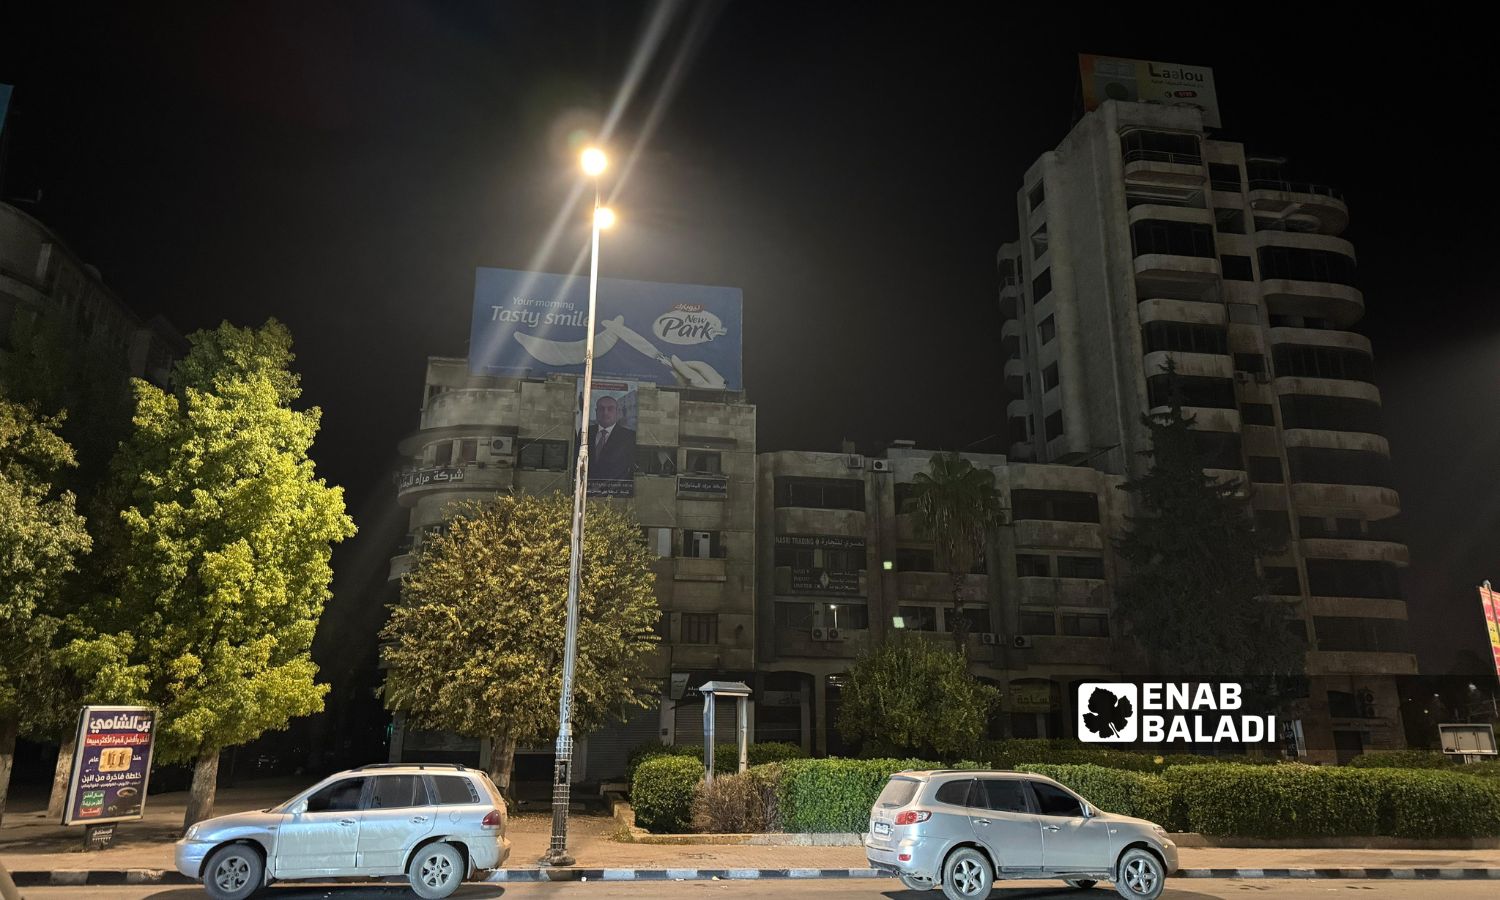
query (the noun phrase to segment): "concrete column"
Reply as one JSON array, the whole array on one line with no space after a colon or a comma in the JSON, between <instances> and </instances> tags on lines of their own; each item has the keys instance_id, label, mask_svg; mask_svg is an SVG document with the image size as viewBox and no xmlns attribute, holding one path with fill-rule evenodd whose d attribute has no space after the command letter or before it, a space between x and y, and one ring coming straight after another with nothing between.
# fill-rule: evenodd
<instances>
[{"instance_id":1,"label":"concrete column","mask_svg":"<svg viewBox=\"0 0 1500 900\"><path fill-rule=\"evenodd\" d=\"M812 755L813 751L813 738L810 693L808 686L804 684L800 689L801 697L799 707L801 716L800 729L802 749L805 754Z\"/></svg>"},{"instance_id":2,"label":"concrete column","mask_svg":"<svg viewBox=\"0 0 1500 900\"><path fill-rule=\"evenodd\" d=\"M813 743L815 756L824 756L827 752L827 675L823 673L814 673L813 678Z\"/></svg>"},{"instance_id":3,"label":"concrete column","mask_svg":"<svg viewBox=\"0 0 1500 900\"><path fill-rule=\"evenodd\" d=\"M665 693L660 698L659 737L662 744L669 746L675 744L675 711L677 702L671 699L669 693Z\"/></svg>"}]
</instances>

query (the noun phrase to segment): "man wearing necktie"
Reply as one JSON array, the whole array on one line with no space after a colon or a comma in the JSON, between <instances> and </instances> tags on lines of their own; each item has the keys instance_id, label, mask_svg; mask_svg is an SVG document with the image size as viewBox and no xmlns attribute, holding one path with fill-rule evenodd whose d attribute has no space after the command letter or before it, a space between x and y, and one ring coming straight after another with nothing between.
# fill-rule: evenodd
<instances>
[{"instance_id":1,"label":"man wearing necktie","mask_svg":"<svg viewBox=\"0 0 1500 900\"><path fill-rule=\"evenodd\" d=\"M590 430L589 480L627 480L633 478L637 433L620 423L620 410L618 402L614 397L600 396L596 403L595 421Z\"/></svg>"}]
</instances>

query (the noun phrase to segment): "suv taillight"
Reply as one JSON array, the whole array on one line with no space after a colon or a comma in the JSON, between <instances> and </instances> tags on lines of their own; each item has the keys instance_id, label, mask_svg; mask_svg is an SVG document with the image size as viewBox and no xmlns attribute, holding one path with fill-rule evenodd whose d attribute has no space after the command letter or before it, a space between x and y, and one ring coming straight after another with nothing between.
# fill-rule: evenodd
<instances>
[{"instance_id":1,"label":"suv taillight","mask_svg":"<svg viewBox=\"0 0 1500 900\"><path fill-rule=\"evenodd\" d=\"M487 828L499 828L502 823L502 813L497 809L492 809L483 819L481 823L482 827Z\"/></svg>"},{"instance_id":2,"label":"suv taillight","mask_svg":"<svg viewBox=\"0 0 1500 900\"><path fill-rule=\"evenodd\" d=\"M898 813L895 819L894 824L898 826L907 825L911 825L927 821L931 816L931 812L923 810L921 811L906 811Z\"/></svg>"}]
</instances>

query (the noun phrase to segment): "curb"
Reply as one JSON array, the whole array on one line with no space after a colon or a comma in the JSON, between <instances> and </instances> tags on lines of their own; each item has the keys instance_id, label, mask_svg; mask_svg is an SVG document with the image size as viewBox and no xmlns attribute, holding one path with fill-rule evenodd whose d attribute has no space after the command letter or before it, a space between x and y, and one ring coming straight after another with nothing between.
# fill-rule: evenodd
<instances>
[{"instance_id":1,"label":"curb","mask_svg":"<svg viewBox=\"0 0 1500 900\"><path fill-rule=\"evenodd\" d=\"M500 869L481 880L492 883L664 881L855 879L890 878L886 873L866 868L832 869L654 869L569 867ZM1500 868L1366 868L1243 869L1219 868L1178 870L1171 879L1444 880L1500 880ZM97 870L24 870L11 873L17 887L153 885L192 885L198 882L177 872L147 869Z\"/></svg>"}]
</instances>

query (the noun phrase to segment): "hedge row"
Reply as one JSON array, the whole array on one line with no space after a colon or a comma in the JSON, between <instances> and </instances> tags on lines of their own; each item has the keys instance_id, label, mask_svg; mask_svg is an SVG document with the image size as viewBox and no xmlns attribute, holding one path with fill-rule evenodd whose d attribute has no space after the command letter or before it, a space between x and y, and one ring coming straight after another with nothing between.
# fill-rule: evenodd
<instances>
[{"instance_id":1,"label":"hedge row","mask_svg":"<svg viewBox=\"0 0 1500 900\"><path fill-rule=\"evenodd\" d=\"M694 757L701 762L703 758L703 745L666 745L653 741L635 747L629 754L627 768L627 778L632 780L638 765L646 759L663 756L675 756ZM747 751L749 765L754 766L791 759L802 758L806 756L799 745L786 742L749 743ZM738 746L731 743L715 743L716 771L732 771L737 768Z\"/></svg>"},{"instance_id":2,"label":"hedge row","mask_svg":"<svg viewBox=\"0 0 1500 900\"><path fill-rule=\"evenodd\" d=\"M1159 773L1172 766L1233 763L1238 764L1275 764L1278 760L1273 757L1254 757L1244 756L1220 757L1185 754L1155 755L1087 745L1073 740L1039 739L1011 739L982 742L976 757L997 769L1012 769L1020 765L1093 765L1138 772Z\"/></svg>"},{"instance_id":3,"label":"hedge row","mask_svg":"<svg viewBox=\"0 0 1500 900\"><path fill-rule=\"evenodd\" d=\"M692 818L692 806L696 790L704 775L704 767L697 759L686 755L653 756L641 762L635 769L632 781L631 800L638 826L657 833L682 833L690 830Z\"/></svg>"}]
</instances>

